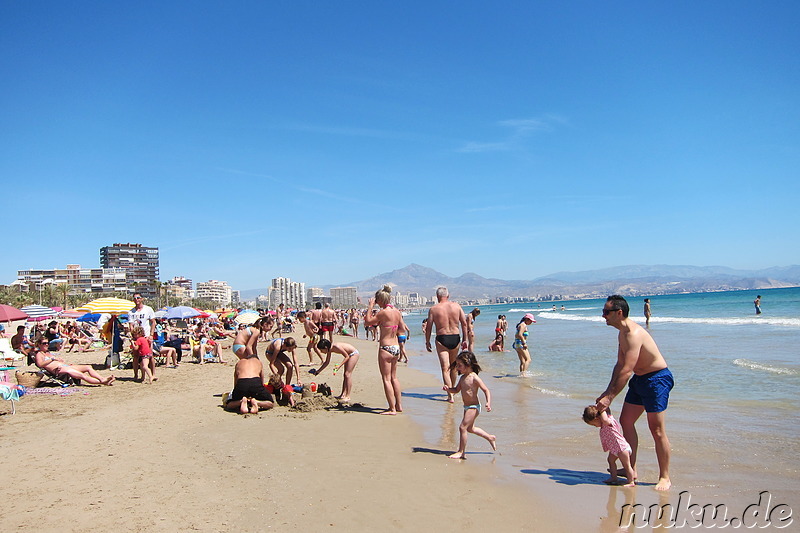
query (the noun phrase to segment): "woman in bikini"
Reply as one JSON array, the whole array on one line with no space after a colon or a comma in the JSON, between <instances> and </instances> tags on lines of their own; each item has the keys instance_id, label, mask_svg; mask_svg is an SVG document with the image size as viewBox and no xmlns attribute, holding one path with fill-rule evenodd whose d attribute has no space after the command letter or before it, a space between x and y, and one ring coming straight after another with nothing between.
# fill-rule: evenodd
<instances>
[{"instance_id":1,"label":"woman in bikini","mask_svg":"<svg viewBox=\"0 0 800 533\"><path fill-rule=\"evenodd\" d=\"M257 355L257 343L262 334L269 332L273 322L265 317L261 317L250 326L237 330L232 349L233 353L240 359L246 358L251 355Z\"/></svg>"},{"instance_id":2,"label":"woman in bikini","mask_svg":"<svg viewBox=\"0 0 800 533\"><path fill-rule=\"evenodd\" d=\"M520 373L522 377L529 377L528 368L531 362L531 357L529 351L527 342L528 332L527 327L536 322L533 314L527 312L517 325L515 339L512 346L517 352L520 362Z\"/></svg>"},{"instance_id":3,"label":"woman in bikini","mask_svg":"<svg viewBox=\"0 0 800 533\"><path fill-rule=\"evenodd\" d=\"M382 378L384 390L388 404L388 409L381 414L394 415L402 411L400 384L396 376L396 368L400 353L400 348L398 340L398 332L407 329L400 312L391 305L391 287L385 284L382 289L377 291L374 298L371 298L365 319L365 325L379 327L379 341L378 360L379 368ZM382 309L373 315L373 308L376 303Z\"/></svg>"},{"instance_id":4,"label":"woman in bikini","mask_svg":"<svg viewBox=\"0 0 800 533\"><path fill-rule=\"evenodd\" d=\"M61 375L68 375L74 378L96 385L111 385L115 379L114 375L104 378L97 373L90 365L67 365L62 358L51 355L49 351L49 341L45 338L41 338L37 343L37 351L35 357L36 366L45 370L56 376Z\"/></svg>"}]
</instances>

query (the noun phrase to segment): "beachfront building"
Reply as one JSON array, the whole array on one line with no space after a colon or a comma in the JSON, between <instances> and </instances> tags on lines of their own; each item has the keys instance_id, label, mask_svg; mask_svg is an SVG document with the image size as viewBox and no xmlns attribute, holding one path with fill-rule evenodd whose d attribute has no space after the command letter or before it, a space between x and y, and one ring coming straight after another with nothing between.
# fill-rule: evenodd
<instances>
[{"instance_id":1,"label":"beachfront building","mask_svg":"<svg viewBox=\"0 0 800 533\"><path fill-rule=\"evenodd\" d=\"M289 308L301 309L305 308L306 302L305 283L292 282L289 278L278 277L273 279L269 288L269 307L274 310L281 304Z\"/></svg>"},{"instance_id":2,"label":"beachfront building","mask_svg":"<svg viewBox=\"0 0 800 533\"><path fill-rule=\"evenodd\" d=\"M418 307L425 306L428 300L418 292L410 292L408 296L408 305L412 307Z\"/></svg>"},{"instance_id":3,"label":"beachfront building","mask_svg":"<svg viewBox=\"0 0 800 533\"><path fill-rule=\"evenodd\" d=\"M324 297L324 289L317 287L312 287L307 289L306 294L306 302L314 302L315 298Z\"/></svg>"},{"instance_id":4,"label":"beachfront building","mask_svg":"<svg viewBox=\"0 0 800 533\"><path fill-rule=\"evenodd\" d=\"M213 301L223 306L230 306L232 299L232 288L224 281L210 280L207 282L198 282L196 286L196 297L199 299L204 299Z\"/></svg>"},{"instance_id":5,"label":"beachfront building","mask_svg":"<svg viewBox=\"0 0 800 533\"><path fill-rule=\"evenodd\" d=\"M190 291L193 289L193 283L192 279L189 279L182 276L176 276L171 279L164 282L169 285L179 286L184 288L185 290Z\"/></svg>"},{"instance_id":6,"label":"beachfront building","mask_svg":"<svg viewBox=\"0 0 800 533\"><path fill-rule=\"evenodd\" d=\"M21 290L28 291L41 291L47 285L67 284L69 288L69 294L111 292L127 292L127 282L126 273L123 269L115 268L82 268L77 264L66 265L66 268L17 270L17 276Z\"/></svg>"},{"instance_id":7,"label":"beachfront building","mask_svg":"<svg viewBox=\"0 0 800 533\"><path fill-rule=\"evenodd\" d=\"M394 305L398 307L409 307L410 303L409 295L400 293L401 292L397 292L392 295L394 301Z\"/></svg>"},{"instance_id":8,"label":"beachfront building","mask_svg":"<svg viewBox=\"0 0 800 533\"><path fill-rule=\"evenodd\" d=\"M231 302L232 306L235 306L241 302L241 295L239 290L232 290L231 293Z\"/></svg>"},{"instance_id":9,"label":"beachfront building","mask_svg":"<svg viewBox=\"0 0 800 533\"><path fill-rule=\"evenodd\" d=\"M338 287L336 288L330 288L330 294L333 309L350 309L358 306L358 296L356 287Z\"/></svg>"},{"instance_id":10,"label":"beachfront building","mask_svg":"<svg viewBox=\"0 0 800 533\"><path fill-rule=\"evenodd\" d=\"M159 253L157 247L146 247L137 243L115 243L111 246L105 246L100 249L100 263L102 268L120 268L125 270L129 292L141 292L145 298L155 298L157 294L156 285L159 275Z\"/></svg>"}]
</instances>

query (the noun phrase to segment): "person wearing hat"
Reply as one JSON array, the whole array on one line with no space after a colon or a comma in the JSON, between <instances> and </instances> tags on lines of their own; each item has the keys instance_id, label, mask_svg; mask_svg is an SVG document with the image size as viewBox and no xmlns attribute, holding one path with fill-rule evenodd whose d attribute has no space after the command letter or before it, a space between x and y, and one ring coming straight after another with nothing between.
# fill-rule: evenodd
<instances>
[{"instance_id":1,"label":"person wearing hat","mask_svg":"<svg viewBox=\"0 0 800 533\"><path fill-rule=\"evenodd\" d=\"M516 326L515 340L512 346L517 352L520 362L520 373L522 377L529 377L528 368L531 362L531 357L529 352L527 340L528 335L527 327L536 321L533 314L527 312Z\"/></svg>"}]
</instances>

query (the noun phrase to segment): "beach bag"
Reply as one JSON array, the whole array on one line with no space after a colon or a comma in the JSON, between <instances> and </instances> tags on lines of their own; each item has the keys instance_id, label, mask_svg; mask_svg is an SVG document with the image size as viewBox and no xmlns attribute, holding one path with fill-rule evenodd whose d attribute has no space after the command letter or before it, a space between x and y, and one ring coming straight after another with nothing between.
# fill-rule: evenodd
<instances>
[{"instance_id":1,"label":"beach bag","mask_svg":"<svg viewBox=\"0 0 800 533\"><path fill-rule=\"evenodd\" d=\"M114 369L120 366L120 354L115 352L109 352L109 354L107 355L105 363L107 368Z\"/></svg>"}]
</instances>

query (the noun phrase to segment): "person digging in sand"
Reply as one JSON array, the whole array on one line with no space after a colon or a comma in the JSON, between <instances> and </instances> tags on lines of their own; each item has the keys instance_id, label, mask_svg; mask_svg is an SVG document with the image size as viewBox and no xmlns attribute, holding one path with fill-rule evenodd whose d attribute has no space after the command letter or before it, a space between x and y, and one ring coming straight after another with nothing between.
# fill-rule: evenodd
<instances>
[{"instance_id":1,"label":"person digging in sand","mask_svg":"<svg viewBox=\"0 0 800 533\"><path fill-rule=\"evenodd\" d=\"M334 371L334 375L339 368L344 367L344 374L341 395L336 397L343 403L349 402L352 388L352 375L359 358L359 353L357 349L350 344L342 342L332 343L326 339L322 339L316 344L317 348L326 352L326 358L322 365L316 370L308 371L313 375L319 375L330 363L332 352L335 352L344 356L344 360Z\"/></svg>"},{"instance_id":2,"label":"person digging in sand","mask_svg":"<svg viewBox=\"0 0 800 533\"><path fill-rule=\"evenodd\" d=\"M493 450L496 450L496 436L488 433L474 424L477 417L480 413L481 407L478 396L478 390L483 391L486 399L486 406L487 412L491 412L491 392L478 375L481 369L474 354L468 351L463 351L457 355L456 359L451 365L461 376L456 386L451 388L443 385L443 389L450 394L461 392L464 409L463 419L459 427L460 438L458 451L448 457L455 459L466 459L467 433L473 433L487 440L490 444Z\"/></svg>"},{"instance_id":3,"label":"person digging in sand","mask_svg":"<svg viewBox=\"0 0 800 533\"><path fill-rule=\"evenodd\" d=\"M271 409L274 405L272 395L268 392L264 384L263 365L257 355L251 354L239 359L235 365L234 376L234 386L225 404L225 409L229 411L238 412L242 414L256 414L262 409Z\"/></svg>"}]
</instances>

